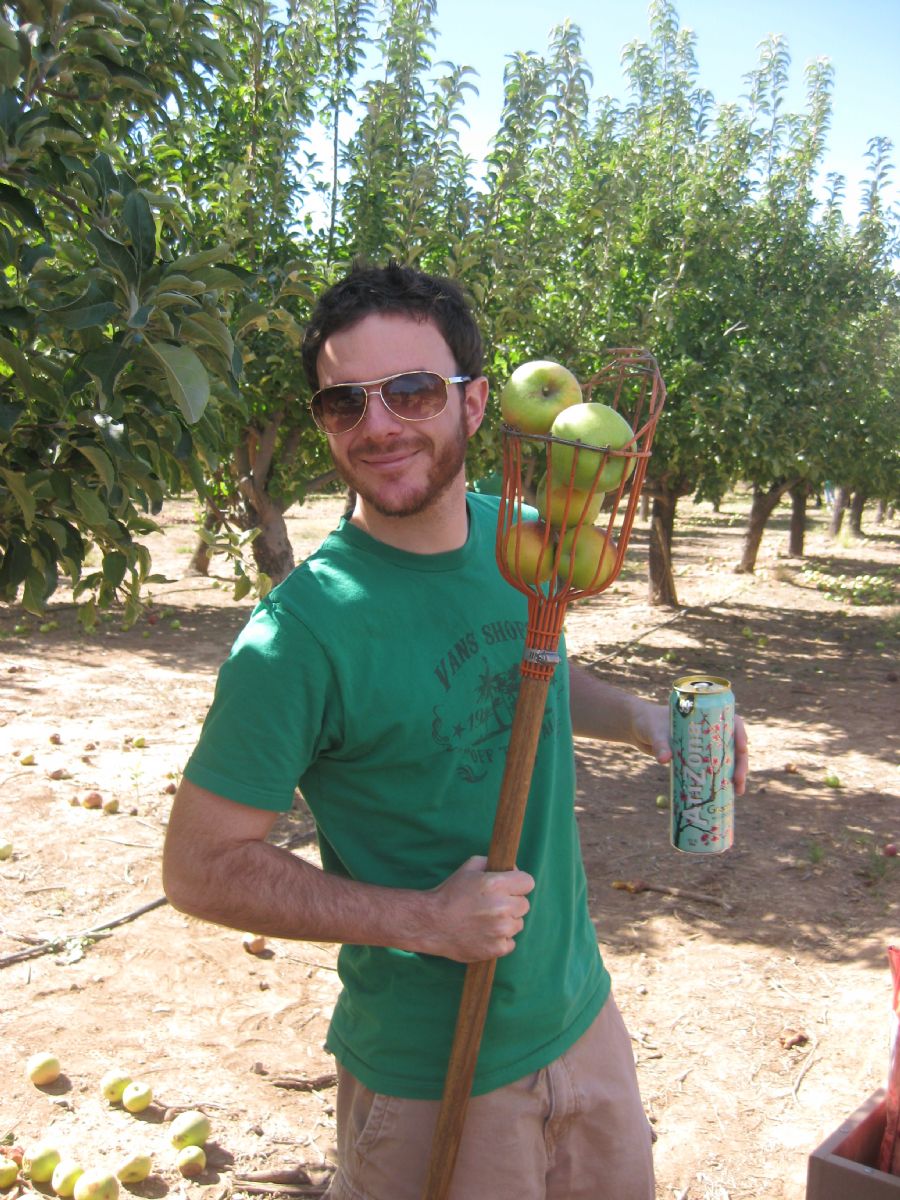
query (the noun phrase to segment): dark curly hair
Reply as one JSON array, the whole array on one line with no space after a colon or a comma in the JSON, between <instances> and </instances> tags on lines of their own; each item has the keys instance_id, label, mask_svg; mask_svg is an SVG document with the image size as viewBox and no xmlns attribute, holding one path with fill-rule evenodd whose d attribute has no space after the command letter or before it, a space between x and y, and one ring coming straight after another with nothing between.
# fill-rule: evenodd
<instances>
[{"instance_id":1,"label":"dark curly hair","mask_svg":"<svg viewBox=\"0 0 900 1200\"><path fill-rule=\"evenodd\" d=\"M476 377L482 373L483 351L482 338L468 302L461 288L451 279L424 273L390 260L386 266L374 266L358 261L354 263L348 275L328 289L318 298L307 327L302 347L303 370L313 392L319 387L317 361L322 344L332 334L350 327L372 313L388 313L412 316L420 320L431 320L439 329L456 361L458 372Z\"/></svg>"}]
</instances>

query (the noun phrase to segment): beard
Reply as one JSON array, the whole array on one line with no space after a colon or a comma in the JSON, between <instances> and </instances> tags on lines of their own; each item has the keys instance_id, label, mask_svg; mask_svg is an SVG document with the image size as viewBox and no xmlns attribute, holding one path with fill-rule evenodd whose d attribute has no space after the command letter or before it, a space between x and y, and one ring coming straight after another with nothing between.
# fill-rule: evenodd
<instances>
[{"instance_id":1,"label":"beard","mask_svg":"<svg viewBox=\"0 0 900 1200\"><path fill-rule=\"evenodd\" d=\"M351 462L334 462L338 473L351 490L382 516L399 518L415 516L425 511L443 495L457 478L463 468L469 439L464 414L461 410L459 424L454 434L436 451L423 483L400 490L387 483L380 488L370 483L366 476L354 468ZM411 450L432 445L427 439L415 438L398 444L397 449ZM378 449L376 445L363 442L355 450L356 457Z\"/></svg>"}]
</instances>

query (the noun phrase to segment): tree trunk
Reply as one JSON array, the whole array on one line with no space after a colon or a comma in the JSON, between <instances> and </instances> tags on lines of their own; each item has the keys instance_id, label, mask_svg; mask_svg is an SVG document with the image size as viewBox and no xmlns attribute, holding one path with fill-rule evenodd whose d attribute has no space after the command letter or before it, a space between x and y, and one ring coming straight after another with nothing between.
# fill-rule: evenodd
<instances>
[{"instance_id":1,"label":"tree trunk","mask_svg":"<svg viewBox=\"0 0 900 1200\"><path fill-rule=\"evenodd\" d=\"M754 486L752 503L747 530L745 536L741 561L735 569L737 573L753 573L766 524L783 496L795 485L796 481L788 481L773 485L769 490L764 492Z\"/></svg>"},{"instance_id":2,"label":"tree trunk","mask_svg":"<svg viewBox=\"0 0 900 1200\"><path fill-rule=\"evenodd\" d=\"M254 523L259 527L259 533L251 544L255 563L259 571L265 573L276 584L283 581L295 566L293 551L288 534L285 518L281 508L266 497L266 503L256 510L256 519Z\"/></svg>"},{"instance_id":3,"label":"tree trunk","mask_svg":"<svg viewBox=\"0 0 900 1200\"><path fill-rule=\"evenodd\" d=\"M849 516L850 530L855 536L862 537L862 532L861 523L863 510L867 499L866 494L862 492L855 491L852 495L849 507Z\"/></svg>"},{"instance_id":4,"label":"tree trunk","mask_svg":"<svg viewBox=\"0 0 900 1200\"><path fill-rule=\"evenodd\" d=\"M876 503L876 505L873 516L873 520L876 525L882 525L885 520L885 505L884 501L879 499Z\"/></svg>"},{"instance_id":5,"label":"tree trunk","mask_svg":"<svg viewBox=\"0 0 900 1200\"><path fill-rule=\"evenodd\" d=\"M804 554L804 547L806 527L806 513L809 490L807 483L797 485L791 489L791 497L792 503L788 552L790 557L802 558Z\"/></svg>"},{"instance_id":6,"label":"tree trunk","mask_svg":"<svg viewBox=\"0 0 900 1200\"><path fill-rule=\"evenodd\" d=\"M673 574L671 553L677 497L675 493L661 489L653 497L650 532L648 565L649 603L656 606L679 607Z\"/></svg>"},{"instance_id":7,"label":"tree trunk","mask_svg":"<svg viewBox=\"0 0 900 1200\"><path fill-rule=\"evenodd\" d=\"M205 540L199 537L188 565L188 574L208 577L212 554L211 548ZM203 520L203 528L211 533L217 530L221 524L221 517L218 510L208 499L205 505L205 512Z\"/></svg>"},{"instance_id":8,"label":"tree trunk","mask_svg":"<svg viewBox=\"0 0 900 1200\"><path fill-rule=\"evenodd\" d=\"M831 537L837 537L840 531L843 519L844 512L848 501L848 489L840 485L835 492L830 531Z\"/></svg>"}]
</instances>

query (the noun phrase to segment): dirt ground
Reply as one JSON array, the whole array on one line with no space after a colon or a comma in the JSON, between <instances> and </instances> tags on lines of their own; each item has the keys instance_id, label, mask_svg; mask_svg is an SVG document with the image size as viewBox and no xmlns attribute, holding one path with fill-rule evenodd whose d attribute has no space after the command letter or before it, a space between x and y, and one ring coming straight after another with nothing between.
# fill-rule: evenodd
<instances>
[{"instance_id":1,"label":"dirt ground","mask_svg":"<svg viewBox=\"0 0 900 1200\"><path fill-rule=\"evenodd\" d=\"M884 855L885 844L900 842L898 685L900 526L867 526L864 540L833 543L816 511L804 561L785 558L787 513L780 509L766 536L756 576L734 575L747 504L737 497L720 509L683 504L674 551L681 610L655 610L645 603L646 526L637 522L624 575L609 592L569 612L569 649L610 680L662 699L676 676L695 669L730 677L751 737L752 777L738 811L735 848L723 855L699 860L673 852L657 796L667 789L666 771L625 749L578 743L579 816L597 931L633 1041L646 1108L655 1129L659 1200L803 1200L808 1153L885 1080L890 988L885 949L900 940L900 858ZM0 874L0 1140L25 1146L48 1138L86 1163L114 1166L129 1148L153 1154L154 1175L130 1190L138 1197L224 1198L278 1185L241 1182L253 1173L294 1172L282 1194L316 1194L329 1176L333 1139L333 1063L321 1047L338 985L332 946L272 941L259 957L244 951L241 934L187 919L161 901L160 852L171 794L210 700L216 671L252 602L233 604L224 563L216 559L210 579L187 576L193 510L179 502L165 508L165 536L155 536L154 561L170 582L153 586L153 610L130 632L112 618L93 636L82 635L63 596L43 621L0 610L0 839L14 846ZM207 1172L190 1183L177 1174L164 1123L187 1107L202 1107L214 1123ZM101 1100L97 1081L116 1063L153 1087L152 1106L134 1116ZM335 524L339 501L319 498L291 514L290 527L298 560ZM300 810L278 824L278 840L313 860L316 853L310 818ZM24 1079L24 1059L39 1049L58 1054L64 1074L40 1090ZM82 807L78 801L92 790L119 802L116 814ZM858 597L881 602L854 606L847 597L854 577ZM93 938L85 933L123 917L131 918ZM613 884L638 879L648 888L629 892Z\"/></svg>"}]
</instances>

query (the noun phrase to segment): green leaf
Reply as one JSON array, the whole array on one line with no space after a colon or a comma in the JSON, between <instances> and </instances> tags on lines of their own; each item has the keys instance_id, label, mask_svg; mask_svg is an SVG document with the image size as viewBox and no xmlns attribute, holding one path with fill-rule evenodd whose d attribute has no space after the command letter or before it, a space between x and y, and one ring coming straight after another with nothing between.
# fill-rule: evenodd
<instances>
[{"instance_id":1,"label":"green leaf","mask_svg":"<svg viewBox=\"0 0 900 1200\"><path fill-rule=\"evenodd\" d=\"M108 155L102 152L96 155L89 168L90 175L98 184L104 197L108 196L109 192L118 189L118 177Z\"/></svg>"},{"instance_id":2,"label":"green leaf","mask_svg":"<svg viewBox=\"0 0 900 1200\"><path fill-rule=\"evenodd\" d=\"M209 400L210 390L209 380L205 367L195 352L188 347L178 347L163 343L148 342L147 347L159 360L164 368L172 395L186 420L193 424L200 419Z\"/></svg>"},{"instance_id":3,"label":"green leaf","mask_svg":"<svg viewBox=\"0 0 900 1200\"><path fill-rule=\"evenodd\" d=\"M71 16L84 15L93 15L101 17L113 27L120 24L129 25L135 27L142 32L146 32L144 25L135 15L119 5L105 0L70 0L66 8Z\"/></svg>"},{"instance_id":4,"label":"green leaf","mask_svg":"<svg viewBox=\"0 0 900 1200\"><path fill-rule=\"evenodd\" d=\"M76 445L77 450L89 461L94 468L107 489L111 488L115 482L115 471L111 460L104 450L93 444L85 443Z\"/></svg>"},{"instance_id":5,"label":"green leaf","mask_svg":"<svg viewBox=\"0 0 900 1200\"><path fill-rule=\"evenodd\" d=\"M102 572L105 581L113 587L118 587L121 583L127 570L128 562L126 555L118 551L112 551L104 555L102 563Z\"/></svg>"},{"instance_id":6,"label":"green leaf","mask_svg":"<svg viewBox=\"0 0 900 1200\"><path fill-rule=\"evenodd\" d=\"M206 312L198 312L183 319L181 323L182 334L190 333L196 341L213 346L221 352L229 363L234 353L234 343L231 335L224 322Z\"/></svg>"},{"instance_id":7,"label":"green leaf","mask_svg":"<svg viewBox=\"0 0 900 1200\"><path fill-rule=\"evenodd\" d=\"M11 433L18 420L24 416L27 410L24 406L0 402L0 430L5 434Z\"/></svg>"},{"instance_id":8,"label":"green leaf","mask_svg":"<svg viewBox=\"0 0 900 1200\"><path fill-rule=\"evenodd\" d=\"M96 382L107 401L113 401L117 379L132 358L132 350L126 345L106 343L102 348L90 351L82 357L79 364Z\"/></svg>"},{"instance_id":9,"label":"green leaf","mask_svg":"<svg viewBox=\"0 0 900 1200\"><path fill-rule=\"evenodd\" d=\"M166 274L171 273L188 275L193 271L212 264L221 263L221 260L230 255L232 251L229 245L223 243L206 250L177 258L166 267Z\"/></svg>"},{"instance_id":10,"label":"green leaf","mask_svg":"<svg viewBox=\"0 0 900 1200\"><path fill-rule=\"evenodd\" d=\"M139 271L142 272L152 266L156 255L156 229L153 214L145 195L138 189L128 195L123 206L123 216L128 227Z\"/></svg>"},{"instance_id":11,"label":"green leaf","mask_svg":"<svg viewBox=\"0 0 900 1200\"><path fill-rule=\"evenodd\" d=\"M0 473L3 477L10 491L16 500L23 514L26 529L31 529L36 510L36 501L27 485L25 474L8 470L0 467Z\"/></svg>"},{"instance_id":12,"label":"green leaf","mask_svg":"<svg viewBox=\"0 0 900 1200\"><path fill-rule=\"evenodd\" d=\"M17 589L25 578L31 566L31 560L28 545L24 542L14 538L8 544L0 565L0 594L7 593L11 590Z\"/></svg>"},{"instance_id":13,"label":"green leaf","mask_svg":"<svg viewBox=\"0 0 900 1200\"><path fill-rule=\"evenodd\" d=\"M115 302L106 301L81 308L69 308L58 310L53 314L60 325L67 329L78 330L93 327L102 327L107 325L116 317L120 315L120 308Z\"/></svg>"},{"instance_id":14,"label":"green leaf","mask_svg":"<svg viewBox=\"0 0 900 1200\"><path fill-rule=\"evenodd\" d=\"M227 265L204 267L197 272L197 277L204 282L210 290L227 290L243 288L255 279L254 274L245 269L225 264Z\"/></svg>"},{"instance_id":15,"label":"green leaf","mask_svg":"<svg viewBox=\"0 0 900 1200\"><path fill-rule=\"evenodd\" d=\"M29 571L26 578L22 598L22 606L29 612L35 615L42 615L44 611L44 603L46 592L46 578L44 574L32 567Z\"/></svg>"},{"instance_id":16,"label":"green leaf","mask_svg":"<svg viewBox=\"0 0 900 1200\"><path fill-rule=\"evenodd\" d=\"M14 188L6 184L0 184L0 209L5 209L25 226L42 234L45 232L43 224L37 210L33 204Z\"/></svg>"},{"instance_id":17,"label":"green leaf","mask_svg":"<svg viewBox=\"0 0 900 1200\"><path fill-rule=\"evenodd\" d=\"M77 483L73 482L72 487L73 500L80 515L89 526L102 526L107 523L109 516L106 506L95 493Z\"/></svg>"},{"instance_id":18,"label":"green leaf","mask_svg":"<svg viewBox=\"0 0 900 1200\"><path fill-rule=\"evenodd\" d=\"M96 250L101 263L114 271L123 278L129 284L138 284L138 274L137 265L134 257L126 245L106 234L101 230L94 228L87 235L87 239Z\"/></svg>"},{"instance_id":19,"label":"green leaf","mask_svg":"<svg viewBox=\"0 0 900 1200\"><path fill-rule=\"evenodd\" d=\"M0 356L9 366L18 377L23 387L27 389L33 384L33 377L30 365L26 356L21 349L5 337L0 336Z\"/></svg>"}]
</instances>

